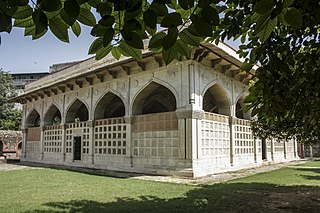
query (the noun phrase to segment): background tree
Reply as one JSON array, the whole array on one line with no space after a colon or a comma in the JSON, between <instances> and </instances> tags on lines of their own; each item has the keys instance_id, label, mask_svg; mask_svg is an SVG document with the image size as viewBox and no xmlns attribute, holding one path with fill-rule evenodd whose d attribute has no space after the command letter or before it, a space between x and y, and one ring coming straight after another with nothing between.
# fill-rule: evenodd
<instances>
[{"instance_id":1,"label":"background tree","mask_svg":"<svg viewBox=\"0 0 320 213\"><path fill-rule=\"evenodd\" d=\"M13 103L9 103L9 99L15 95L14 91L14 87L12 83L12 79L10 74L3 72L0 68L0 130L20 130L21 128L22 117L21 110L15 109Z\"/></svg>"},{"instance_id":2,"label":"background tree","mask_svg":"<svg viewBox=\"0 0 320 213\"><path fill-rule=\"evenodd\" d=\"M243 57L248 57L246 61L241 68L252 73L252 66L257 63L260 67L254 72L254 80L251 84L250 93L246 102L258 119L252 124L256 134L261 137L269 136L282 138L297 137L302 141L317 142L320 134L320 106L319 91L320 87L319 56L320 6L318 0L168 0L42 0L35 1L22 0L0 0L0 32L11 32L12 25L25 28L25 35L36 39L42 37L49 29L60 41L69 42L68 29L78 36L81 32L81 23L92 27L91 34L97 38L89 48L89 54L96 54L96 58L100 59L110 53L118 60L122 55L141 60L145 40L150 38L147 48L155 52L161 52L166 64L182 57L189 57L191 47L196 46L203 40L217 42L232 38L241 40L242 44L238 53Z\"/></svg>"}]
</instances>

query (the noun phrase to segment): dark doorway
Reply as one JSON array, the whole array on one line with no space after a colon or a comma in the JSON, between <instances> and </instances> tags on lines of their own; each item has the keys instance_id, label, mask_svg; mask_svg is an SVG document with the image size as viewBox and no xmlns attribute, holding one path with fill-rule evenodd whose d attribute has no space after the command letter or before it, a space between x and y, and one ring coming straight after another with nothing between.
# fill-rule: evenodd
<instances>
[{"instance_id":1,"label":"dark doorway","mask_svg":"<svg viewBox=\"0 0 320 213\"><path fill-rule=\"evenodd\" d=\"M267 160L267 141L264 137L261 142L263 143L261 143L262 147L262 160Z\"/></svg>"},{"instance_id":2,"label":"dark doorway","mask_svg":"<svg viewBox=\"0 0 320 213\"><path fill-rule=\"evenodd\" d=\"M78 137L74 137L74 160L81 160L81 138L79 135Z\"/></svg>"}]
</instances>

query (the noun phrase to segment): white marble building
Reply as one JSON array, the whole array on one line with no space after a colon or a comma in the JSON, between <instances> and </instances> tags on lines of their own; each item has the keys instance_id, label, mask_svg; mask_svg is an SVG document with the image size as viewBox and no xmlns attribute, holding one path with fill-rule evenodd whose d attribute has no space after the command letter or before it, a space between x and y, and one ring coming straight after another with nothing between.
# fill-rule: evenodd
<instances>
[{"instance_id":1,"label":"white marble building","mask_svg":"<svg viewBox=\"0 0 320 213\"><path fill-rule=\"evenodd\" d=\"M190 60L183 58L166 66L161 56L150 52L144 52L142 62L124 56L118 61L110 57L97 61L89 59L76 64L27 85L24 94L15 99L23 104L23 145L21 160L28 161L133 172L198 177L219 172L234 170L261 165L265 162L278 162L292 160L298 158L296 141L282 142L254 139L250 127L250 115L241 110L244 98L247 94L248 83L252 76L240 70L241 61L233 50L224 44L215 45L207 43L194 50Z\"/></svg>"}]
</instances>

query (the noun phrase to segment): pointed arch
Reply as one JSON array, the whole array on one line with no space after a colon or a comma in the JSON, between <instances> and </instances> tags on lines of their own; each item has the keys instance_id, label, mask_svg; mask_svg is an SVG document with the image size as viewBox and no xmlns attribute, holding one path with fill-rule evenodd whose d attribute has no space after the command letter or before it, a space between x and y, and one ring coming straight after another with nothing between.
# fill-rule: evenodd
<instances>
[{"instance_id":1,"label":"pointed arch","mask_svg":"<svg viewBox=\"0 0 320 213\"><path fill-rule=\"evenodd\" d=\"M250 110L246 112L244 109L245 105L244 101L245 97L249 94L242 94L238 99L236 103L236 117L239 118L244 119L251 120L251 112Z\"/></svg>"},{"instance_id":2,"label":"pointed arch","mask_svg":"<svg viewBox=\"0 0 320 213\"><path fill-rule=\"evenodd\" d=\"M39 127L40 125L40 115L38 111L34 108L33 108L26 117L25 123L25 127Z\"/></svg>"},{"instance_id":3,"label":"pointed arch","mask_svg":"<svg viewBox=\"0 0 320 213\"><path fill-rule=\"evenodd\" d=\"M52 125L57 125L61 123L61 117L62 119L61 113L58 107L54 104L52 104L47 111L44 116L44 124L45 126Z\"/></svg>"},{"instance_id":4,"label":"pointed arch","mask_svg":"<svg viewBox=\"0 0 320 213\"><path fill-rule=\"evenodd\" d=\"M177 94L167 87L161 84L154 81L152 81L143 88L140 91L135 97L133 102L132 103L132 115L148 114L155 113L174 111L176 110L177 106Z\"/></svg>"},{"instance_id":5,"label":"pointed arch","mask_svg":"<svg viewBox=\"0 0 320 213\"><path fill-rule=\"evenodd\" d=\"M94 119L104 119L108 118L121 117L125 116L125 105L122 97L110 91L107 91L97 102L94 112Z\"/></svg>"},{"instance_id":6,"label":"pointed arch","mask_svg":"<svg viewBox=\"0 0 320 213\"><path fill-rule=\"evenodd\" d=\"M89 117L89 113L87 105L83 102L78 99L75 99L70 105L67 111L66 112L65 122L68 123L72 123L78 121L82 122L83 121L87 121Z\"/></svg>"},{"instance_id":7,"label":"pointed arch","mask_svg":"<svg viewBox=\"0 0 320 213\"><path fill-rule=\"evenodd\" d=\"M214 82L206 87L202 96L203 97L202 106L204 111L226 115L231 115L230 100L225 90L218 82Z\"/></svg>"},{"instance_id":8,"label":"pointed arch","mask_svg":"<svg viewBox=\"0 0 320 213\"><path fill-rule=\"evenodd\" d=\"M2 140L0 140L0 157L3 152L3 149L4 145Z\"/></svg>"}]
</instances>

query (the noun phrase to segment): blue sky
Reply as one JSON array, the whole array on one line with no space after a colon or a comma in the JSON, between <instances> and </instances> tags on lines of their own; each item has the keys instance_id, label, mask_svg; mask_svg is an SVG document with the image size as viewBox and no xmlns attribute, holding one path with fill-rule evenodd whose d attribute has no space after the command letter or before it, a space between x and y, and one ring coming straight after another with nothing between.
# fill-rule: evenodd
<instances>
[{"instance_id":1,"label":"blue sky","mask_svg":"<svg viewBox=\"0 0 320 213\"><path fill-rule=\"evenodd\" d=\"M24 30L19 28L13 28L11 34L1 33L0 58L0 66L4 71L8 71L12 73L44 72L48 71L50 65L58 63L69 62L82 60L93 56L88 54L88 49L95 38L90 35L91 28L82 25L82 31L80 37L78 38L69 30L70 43L65 43L59 40L49 31L42 37L36 40L32 40L31 36L25 37L24 34ZM239 45L239 41L234 42L226 42L234 48Z\"/></svg>"},{"instance_id":2,"label":"blue sky","mask_svg":"<svg viewBox=\"0 0 320 213\"><path fill-rule=\"evenodd\" d=\"M90 34L90 28L82 26L82 33L78 39L71 31L69 33L70 43L66 43L62 42L56 38L54 36L51 32L47 32L46 35L36 40L32 40L32 37L24 37L24 30L19 28L13 28L11 34L1 33L0 58L0 67L5 71L16 72L41 72L48 71L50 65L57 63L82 60L92 56L87 54L90 45L94 39Z\"/></svg>"}]
</instances>

